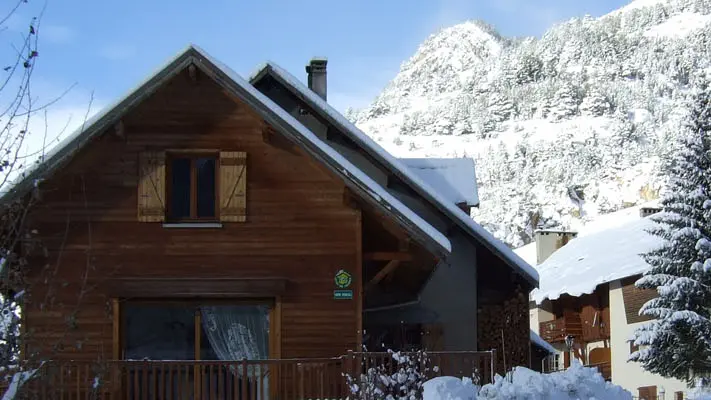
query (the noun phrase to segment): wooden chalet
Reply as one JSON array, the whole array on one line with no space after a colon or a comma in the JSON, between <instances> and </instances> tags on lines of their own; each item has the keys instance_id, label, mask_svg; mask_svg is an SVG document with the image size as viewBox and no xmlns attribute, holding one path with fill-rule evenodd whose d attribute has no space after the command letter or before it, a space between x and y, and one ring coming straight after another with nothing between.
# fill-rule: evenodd
<instances>
[{"instance_id":1,"label":"wooden chalet","mask_svg":"<svg viewBox=\"0 0 711 400\"><path fill-rule=\"evenodd\" d=\"M561 295L559 299L553 300L546 300L541 308L544 312L551 313L550 320L538 323L540 335L546 342L554 344L561 348L566 349L570 344L570 351L561 352L563 359L558 361L559 367L566 368L570 366L571 360L571 354L585 365L597 367L607 380L611 379L610 313L609 290L609 284L602 284L597 287L593 293L579 296Z\"/></svg>"},{"instance_id":2,"label":"wooden chalet","mask_svg":"<svg viewBox=\"0 0 711 400\"><path fill-rule=\"evenodd\" d=\"M309 66L309 88L274 64L265 64L248 82L195 46L190 46L129 94L86 123L84 127L55 148L3 198L4 202L35 198L26 218L27 239L21 244L29 259L23 295L23 358L29 363L44 363L36 374L45 381L32 389L44 394L61 390L88 397L91 392L107 398L204 398L336 398L344 393L343 371L354 373L380 355L361 352L364 344L369 351L427 349L443 367L442 373L470 375L475 369L485 380L516 365L530 365L528 295L539 279L535 271L469 217L469 204L451 202L356 128L326 102L326 60L314 60Z\"/></svg>"}]
</instances>

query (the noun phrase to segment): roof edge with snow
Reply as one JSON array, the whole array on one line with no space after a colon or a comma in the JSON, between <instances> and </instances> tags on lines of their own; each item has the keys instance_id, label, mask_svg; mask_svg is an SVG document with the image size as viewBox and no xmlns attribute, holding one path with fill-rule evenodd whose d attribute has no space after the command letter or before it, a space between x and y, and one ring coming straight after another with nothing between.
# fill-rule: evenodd
<instances>
[{"instance_id":1,"label":"roof edge with snow","mask_svg":"<svg viewBox=\"0 0 711 400\"><path fill-rule=\"evenodd\" d=\"M396 158L385 150L325 101L309 89L301 82L291 74L272 62L267 62L260 65L256 71L250 76L249 81L254 85L266 76L270 76L315 110L325 119L344 133L372 157L386 167L395 175L427 201L432 204L462 229L504 261L508 265L523 276L530 283L537 288L539 283L539 277L538 272L511 249L463 212L454 204L450 204L429 185L425 183Z\"/></svg>"},{"instance_id":2,"label":"roof edge with snow","mask_svg":"<svg viewBox=\"0 0 711 400\"><path fill-rule=\"evenodd\" d=\"M364 199L392 217L417 239L427 245L429 249L439 255L448 255L451 251L451 243L444 235L391 195L367 175L318 138L307 128L224 64L219 62L197 46L189 45L186 49L179 53L127 94L85 122L82 126L56 146L38 163L24 173L21 179L15 183L11 189L0 196L0 202L5 203L15 200L29 191L40 181L50 176L60 168L95 137L100 135L170 79L192 64L214 80L222 87L257 111L267 123L277 128L342 179L348 187L358 192Z\"/></svg>"},{"instance_id":3,"label":"roof edge with snow","mask_svg":"<svg viewBox=\"0 0 711 400\"><path fill-rule=\"evenodd\" d=\"M534 331L530 329L530 340L532 343L545 350L550 354L555 354L558 352L557 351L551 344L547 342L539 335Z\"/></svg>"}]
</instances>

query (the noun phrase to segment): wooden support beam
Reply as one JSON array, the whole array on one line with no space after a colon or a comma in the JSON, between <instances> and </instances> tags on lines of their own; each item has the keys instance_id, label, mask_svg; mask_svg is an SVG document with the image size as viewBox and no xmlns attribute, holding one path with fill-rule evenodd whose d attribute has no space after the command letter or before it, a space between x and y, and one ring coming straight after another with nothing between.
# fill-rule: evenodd
<instances>
[{"instance_id":1,"label":"wooden support beam","mask_svg":"<svg viewBox=\"0 0 711 400\"><path fill-rule=\"evenodd\" d=\"M350 188L346 187L344 190L343 195L343 204L350 208L355 210L359 210L361 209L359 201L357 196Z\"/></svg>"},{"instance_id":2,"label":"wooden support beam","mask_svg":"<svg viewBox=\"0 0 711 400\"><path fill-rule=\"evenodd\" d=\"M196 83L197 81L197 69L195 65L194 64L190 64L188 67L188 72L190 79L193 83Z\"/></svg>"},{"instance_id":3,"label":"wooden support beam","mask_svg":"<svg viewBox=\"0 0 711 400\"><path fill-rule=\"evenodd\" d=\"M123 120L119 120L114 126L114 134L118 137L122 139L124 138L125 134Z\"/></svg>"},{"instance_id":4,"label":"wooden support beam","mask_svg":"<svg viewBox=\"0 0 711 400\"><path fill-rule=\"evenodd\" d=\"M397 260L392 260L387 263L385 267L378 272L371 280L367 285L365 289L366 291L370 289L376 285L384 278L391 273L400 265L401 261Z\"/></svg>"},{"instance_id":5,"label":"wooden support beam","mask_svg":"<svg viewBox=\"0 0 711 400\"><path fill-rule=\"evenodd\" d=\"M370 252L363 254L363 259L371 261L389 261L393 260L402 261L412 261L412 255L406 252Z\"/></svg>"}]
</instances>

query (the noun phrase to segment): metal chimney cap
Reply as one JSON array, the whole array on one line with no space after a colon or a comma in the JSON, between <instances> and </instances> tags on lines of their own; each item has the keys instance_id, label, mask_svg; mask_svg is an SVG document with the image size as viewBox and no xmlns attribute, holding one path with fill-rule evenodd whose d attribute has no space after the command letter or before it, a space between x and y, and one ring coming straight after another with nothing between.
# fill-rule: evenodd
<instances>
[{"instance_id":1,"label":"metal chimney cap","mask_svg":"<svg viewBox=\"0 0 711 400\"><path fill-rule=\"evenodd\" d=\"M327 57L312 57L310 61L310 64L323 64L323 65L327 64L328 60Z\"/></svg>"}]
</instances>

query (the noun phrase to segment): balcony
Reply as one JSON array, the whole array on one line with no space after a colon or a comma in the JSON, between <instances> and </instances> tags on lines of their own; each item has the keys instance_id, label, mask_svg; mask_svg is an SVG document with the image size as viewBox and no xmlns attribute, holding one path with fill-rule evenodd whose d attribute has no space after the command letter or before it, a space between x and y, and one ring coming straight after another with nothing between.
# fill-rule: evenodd
<instances>
[{"instance_id":1,"label":"balcony","mask_svg":"<svg viewBox=\"0 0 711 400\"><path fill-rule=\"evenodd\" d=\"M150 399L230 399L345 399L349 391L343 374L355 376L377 365L382 365L388 373L397 372L397 362L390 353L351 353L341 357L321 359L293 359L246 361L121 361L89 362L44 362L30 380L22 386L20 393L30 398L43 400L56 398L145 400ZM478 377L482 383L493 382L493 352L429 352L429 367L425 373L428 377L444 375ZM2 392L8 387L9 379L2 379Z\"/></svg>"},{"instance_id":2,"label":"balcony","mask_svg":"<svg viewBox=\"0 0 711 400\"><path fill-rule=\"evenodd\" d=\"M550 321L540 323L539 328L540 336L546 341L550 343L563 342L566 336L570 335L579 338L583 336L583 327L581 321L580 314L576 313L566 313L563 317Z\"/></svg>"}]
</instances>

